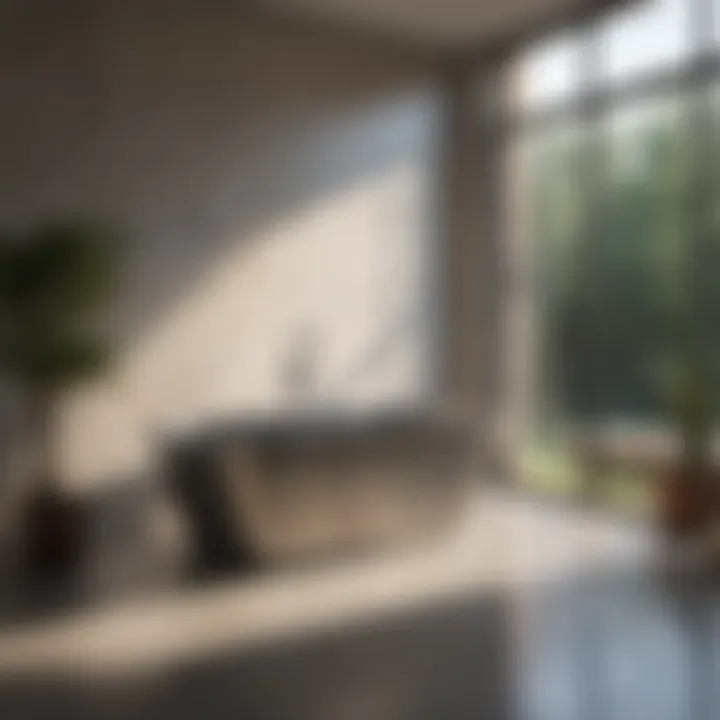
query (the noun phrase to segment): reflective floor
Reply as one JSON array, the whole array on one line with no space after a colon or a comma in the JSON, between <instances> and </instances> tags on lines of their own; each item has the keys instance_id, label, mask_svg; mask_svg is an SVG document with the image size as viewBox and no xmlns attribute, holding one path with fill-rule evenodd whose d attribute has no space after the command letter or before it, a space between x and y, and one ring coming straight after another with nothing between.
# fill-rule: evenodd
<instances>
[{"instance_id":1,"label":"reflective floor","mask_svg":"<svg viewBox=\"0 0 720 720\"><path fill-rule=\"evenodd\" d=\"M529 720L621 719L648 718L655 720L710 720L717 717L720 709L720 664L720 596L707 578L680 575L668 576L656 567L602 569L567 579L563 585L535 591L525 604L524 664L521 682L523 717Z\"/></svg>"},{"instance_id":2,"label":"reflective floor","mask_svg":"<svg viewBox=\"0 0 720 720\"><path fill-rule=\"evenodd\" d=\"M236 718L266 720L472 720L484 718L535 720L701 720L718 717L720 653L719 604L715 589L699 575L665 573L654 543L646 533L614 525L609 521L490 495L470 510L457 534L431 546L378 559L160 594L114 606L10 626L0 633L0 718Z\"/></svg>"}]
</instances>

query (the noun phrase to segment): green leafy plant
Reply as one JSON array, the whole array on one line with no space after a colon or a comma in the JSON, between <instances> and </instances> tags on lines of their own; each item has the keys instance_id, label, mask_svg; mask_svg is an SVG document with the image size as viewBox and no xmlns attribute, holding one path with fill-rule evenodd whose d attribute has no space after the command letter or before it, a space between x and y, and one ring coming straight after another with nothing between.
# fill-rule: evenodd
<instances>
[{"instance_id":1,"label":"green leafy plant","mask_svg":"<svg viewBox=\"0 0 720 720\"><path fill-rule=\"evenodd\" d=\"M681 445L681 462L684 467L702 473L709 468L712 461L711 454L712 431L715 406L714 384L705 364L698 358L689 354L678 359L667 381L668 413L671 420L677 428Z\"/></svg>"},{"instance_id":2,"label":"green leafy plant","mask_svg":"<svg viewBox=\"0 0 720 720\"><path fill-rule=\"evenodd\" d=\"M80 382L102 373L108 367L111 351L104 322L104 314L118 286L119 276L118 244L112 232L98 223L72 219L59 219L46 222L26 231L0 233L0 370L20 391L28 409L38 454L38 475L48 482L55 473L52 450L56 411L63 394Z\"/></svg>"}]
</instances>

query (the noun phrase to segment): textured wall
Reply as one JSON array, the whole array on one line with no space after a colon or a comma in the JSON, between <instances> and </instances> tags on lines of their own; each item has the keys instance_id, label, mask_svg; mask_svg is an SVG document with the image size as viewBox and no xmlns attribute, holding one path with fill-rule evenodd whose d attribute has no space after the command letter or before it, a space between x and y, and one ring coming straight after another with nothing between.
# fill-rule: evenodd
<instances>
[{"instance_id":1,"label":"textured wall","mask_svg":"<svg viewBox=\"0 0 720 720\"><path fill-rule=\"evenodd\" d=\"M349 411L415 402L433 389L433 307L437 304L431 259L438 234L438 178L442 104L433 68L423 58L364 42L326 36L243 14L240 3L71 0L60 2L5 3L0 10L0 219L18 224L56 213L85 212L111 219L124 229L129 239L129 283L117 311L118 363L112 376L69 401L64 446L69 477L88 482L134 472L146 463L157 437L176 427L192 426L223 413L246 416L321 406Z\"/></svg>"}]
</instances>

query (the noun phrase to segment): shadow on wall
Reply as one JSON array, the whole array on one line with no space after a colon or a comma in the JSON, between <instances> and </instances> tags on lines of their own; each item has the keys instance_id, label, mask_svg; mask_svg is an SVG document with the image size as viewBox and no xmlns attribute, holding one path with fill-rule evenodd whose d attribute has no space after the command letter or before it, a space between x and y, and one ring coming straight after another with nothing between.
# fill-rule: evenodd
<instances>
[{"instance_id":1,"label":"shadow on wall","mask_svg":"<svg viewBox=\"0 0 720 720\"><path fill-rule=\"evenodd\" d=\"M0 212L10 222L68 211L99 215L126 229L133 246L128 292L114 320L122 349L120 370L109 388L73 407L66 440L71 474L87 478L128 472L129 456L146 456L150 435L218 413L281 413L298 400L342 407L416 399L428 385L431 279L428 259L438 220L434 199L441 113L430 60L253 17L231 2L179 3L172 8L138 1L53 3L32 0L4 6L0 35L0 61L13 70L0 78L4 108L0 121ZM318 346L304 391L293 389L287 375L296 336L310 327ZM89 444L88 427L101 440Z\"/></svg>"},{"instance_id":2,"label":"shadow on wall","mask_svg":"<svg viewBox=\"0 0 720 720\"><path fill-rule=\"evenodd\" d=\"M8 225L65 213L99 216L124 229L132 242L128 290L113 321L121 351L116 376L78 399L69 410L63 452L69 475L114 495L114 478L127 478L128 492L144 481L157 438L176 425L199 424L215 414L281 413L298 400L342 407L416 398L426 390L428 365L429 254L437 225L434 197L441 117L434 70L427 59L251 17L235 2L160 3L77 0L67 3L32 0L1 5L0 64L11 71L0 74L0 217ZM102 521L106 534L131 513L115 502ZM297 336L309 333L315 348L297 361Z\"/></svg>"},{"instance_id":3,"label":"shadow on wall","mask_svg":"<svg viewBox=\"0 0 720 720\"><path fill-rule=\"evenodd\" d=\"M110 217L126 228L134 244L130 289L116 321L129 356L130 385L139 396L154 394L153 413L177 416L178 388L193 409L229 398L252 407L279 393L288 337L310 323L326 339L322 367L337 376L383 327L420 300L424 258L436 221L430 195L437 154L438 108L427 63L418 59L362 47L248 17L227 3L183 4L169 14L142 3L77 3L63 10L37 0L6 10L0 43L11 77L0 80L0 93L9 100L0 122L8 182L3 182L2 206L16 219L79 208ZM264 386L254 394L248 384Z\"/></svg>"}]
</instances>

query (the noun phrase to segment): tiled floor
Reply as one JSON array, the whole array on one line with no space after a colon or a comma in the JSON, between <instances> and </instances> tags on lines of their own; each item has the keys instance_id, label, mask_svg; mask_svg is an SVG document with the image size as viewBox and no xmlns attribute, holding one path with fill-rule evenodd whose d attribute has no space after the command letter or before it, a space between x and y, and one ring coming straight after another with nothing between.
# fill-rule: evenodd
<instances>
[{"instance_id":1,"label":"tiled floor","mask_svg":"<svg viewBox=\"0 0 720 720\"><path fill-rule=\"evenodd\" d=\"M686 581L665 582L652 569L604 568L587 575L573 578L560 585L535 591L528 597L523 674L523 706L527 720L624 719L646 718L656 720L710 720L718 717L717 673L720 650L718 631L718 603L713 589Z\"/></svg>"},{"instance_id":2,"label":"tiled floor","mask_svg":"<svg viewBox=\"0 0 720 720\"><path fill-rule=\"evenodd\" d=\"M694 720L714 717L715 607L709 588L663 582L655 569L648 535L601 520L486 493L471 502L456 532L436 544L377 560L189 590L45 623L12 628L0 634L0 717L191 717L284 720L443 720L519 717L528 720Z\"/></svg>"}]
</instances>

